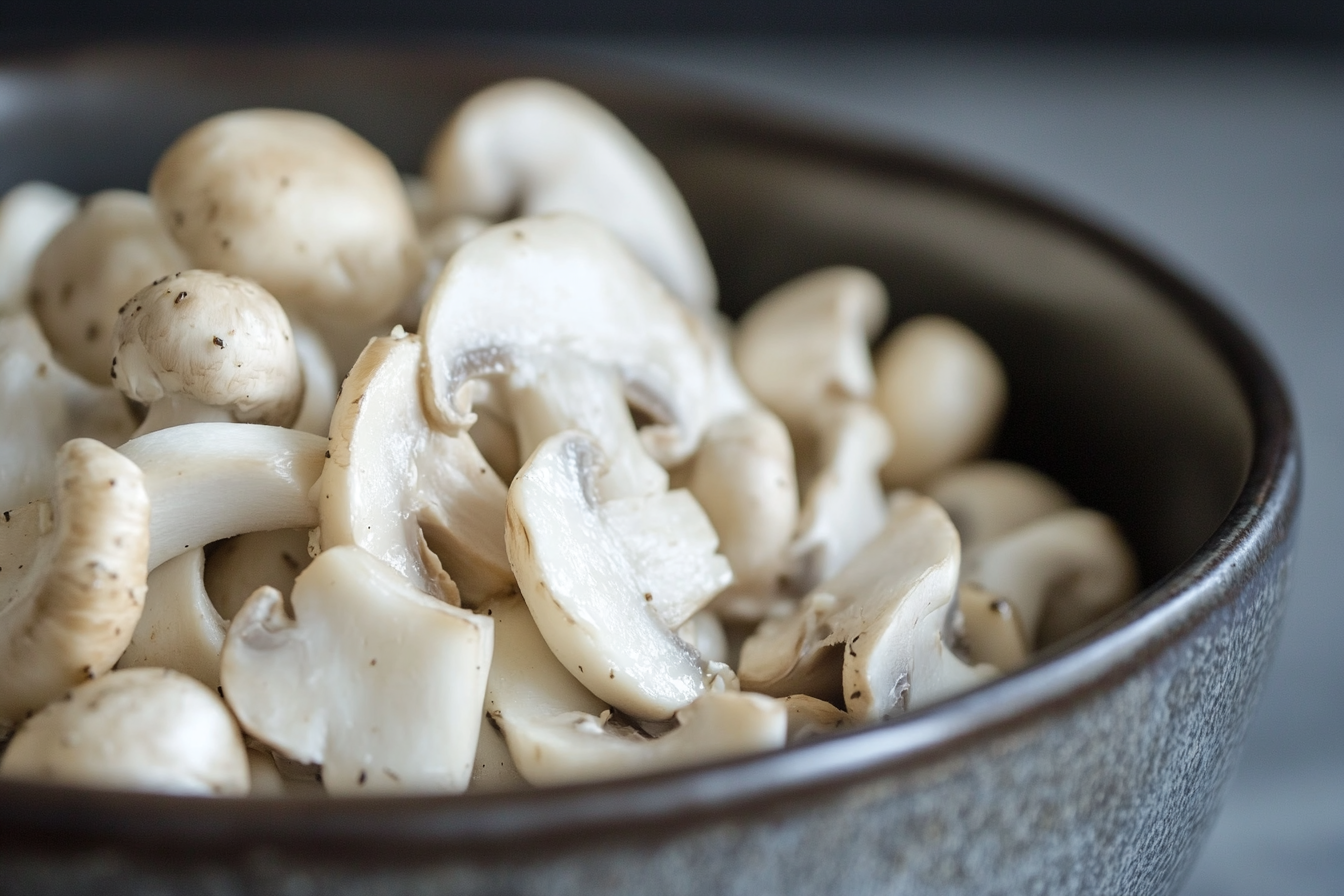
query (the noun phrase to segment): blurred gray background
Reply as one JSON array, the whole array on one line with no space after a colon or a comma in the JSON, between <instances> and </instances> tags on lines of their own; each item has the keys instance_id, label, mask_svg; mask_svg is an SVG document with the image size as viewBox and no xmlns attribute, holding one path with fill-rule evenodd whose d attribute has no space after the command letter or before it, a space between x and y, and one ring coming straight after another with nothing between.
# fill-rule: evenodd
<instances>
[{"instance_id":1,"label":"blurred gray background","mask_svg":"<svg viewBox=\"0 0 1344 896\"><path fill-rule=\"evenodd\" d=\"M1188 896L1336 895L1344 892L1344 605L1340 598L1344 566L1344 336L1344 53L1321 47L1053 44L696 37L658 40L570 40L565 49L641 67L864 133L916 142L1032 187L1130 237L1213 294L1267 344L1290 383L1306 442L1306 495L1298 538L1295 582L1276 663L1220 820L1184 892Z\"/></svg>"}]
</instances>

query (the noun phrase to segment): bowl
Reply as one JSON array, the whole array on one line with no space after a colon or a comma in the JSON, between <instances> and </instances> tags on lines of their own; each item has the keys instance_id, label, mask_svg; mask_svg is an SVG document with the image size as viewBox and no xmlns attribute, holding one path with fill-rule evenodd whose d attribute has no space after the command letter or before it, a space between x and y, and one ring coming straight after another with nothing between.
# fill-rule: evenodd
<instances>
[{"instance_id":1,"label":"bowl","mask_svg":"<svg viewBox=\"0 0 1344 896\"><path fill-rule=\"evenodd\" d=\"M217 111L248 105L294 106L329 113L363 133L412 171L435 126L470 91L512 74L543 74L570 81L609 105L650 145L682 188L709 245L730 314L786 278L827 263L863 264L885 280L896 320L931 310L961 317L994 345L1011 376L1010 412L994 453L1038 466L1121 523L1140 558L1145 588L1127 607L998 681L897 721L747 759L621 782L498 795L286 801L177 798L0 782L0 893L696 893L1169 893L1178 888L1213 820L1266 672L1283 607L1300 487L1300 445L1285 387L1261 350L1214 303L1138 249L1063 209L1003 183L889 142L870 142L580 61L523 56L480 44L234 47L203 45L75 49L8 58L0 72L0 188L36 176L83 192L115 185L142 189L157 154L186 126Z\"/></svg>"}]
</instances>

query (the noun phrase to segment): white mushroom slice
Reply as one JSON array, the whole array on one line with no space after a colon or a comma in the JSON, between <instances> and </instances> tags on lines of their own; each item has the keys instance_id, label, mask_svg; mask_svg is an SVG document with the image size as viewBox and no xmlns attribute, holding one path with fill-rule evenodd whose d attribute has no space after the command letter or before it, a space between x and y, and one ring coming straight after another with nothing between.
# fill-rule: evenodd
<instances>
[{"instance_id":1,"label":"white mushroom slice","mask_svg":"<svg viewBox=\"0 0 1344 896\"><path fill-rule=\"evenodd\" d=\"M162 564L149 574L144 609L130 642L117 664L118 668L158 667L169 668L190 676L211 688L219 687L219 659L226 633L226 623L210 599L203 582L205 567L204 550L199 548L180 555Z\"/></svg>"},{"instance_id":2,"label":"white mushroom slice","mask_svg":"<svg viewBox=\"0 0 1344 896\"><path fill-rule=\"evenodd\" d=\"M131 399L150 406L147 415L136 436L185 423L231 421L289 426L298 418L304 395L304 376L288 317L274 297L252 281L211 271L191 270L160 278L136 293L120 309L116 320L111 375L116 386Z\"/></svg>"},{"instance_id":3,"label":"white mushroom slice","mask_svg":"<svg viewBox=\"0 0 1344 896\"><path fill-rule=\"evenodd\" d=\"M140 469L116 451L90 439L76 439L67 443L57 452L54 500L41 500L4 513L0 531L6 563L0 566L0 730L56 699L75 684L110 670L129 642L144 605L150 537L150 501Z\"/></svg>"},{"instance_id":4,"label":"white mushroom slice","mask_svg":"<svg viewBox=\"0 0 1344 896\"><path fill-rule=\"evenodd\" d=\"M875 379L868 343L878 335L888 313L887 294L880 280L866 270L850 267L831 267L812 272L782 285L755 303L741 320L735 343L735 356L741 376L752 392L796 432L813 432L825 426L818 418L836 400L866 400L873 395Z\"/></svg>"},{"instance_id":5,"label":"white mushroom slice","mask_svg":"<svg viewBox=\"0 0 1344 896\"><path fill-rule=\"evenodd\" d=\"M624 384L616 370L567 354L535 357L515 368L508 376L508 399L518 440L518 456L527 459L546 438L567 430L582 430L597 442L608 464L596 483L600 500L655 495L668 491L668 473L645 452L624 396Z\"/></svg>"},{"instance_id":6,"label":"white mushroom slice","mask_svg":"<svg viewBox=\"0 0 1344 896\"><path fill-rule=\"evenodd\" d=\"M75 687L64 701L53 703L24 723L0 761L0 776L105 789L133 790L197 796L239 796L248 794L250 775L246 749L234 719L215 692L193 679L169 669L120 670Z\"/></svg>"},{"instance_id":7,"label":"white mushroom slice","mask_svg":"<svg viewBox=\"0 0 1344 896\"><path fill-rule=\"evenodd\" d=\"M883 529L888 509L878 474L892 449L892 437L886 422L871 406L857 401L830 406L818 420L823 424L818 450L819 469L807 488L795 538L788 549L795 565L789 580L796 594L835 574Z\"/></svg>"},{"instance_id":8,"label":"white mushroom slice","mask_svg":"<svg viewBox=\"0 0 1344 896\"><path fill-rule=\"evenodd\" d=\"M727 664L729 659L729 643L724 627L712 609L705 609L698 612L676 629L676 635L697 651L707 662Z\"/></svg>"},{"instance_id":9,"label":"white mushroom slice","mask_svg":"<svg viewBox=\"0 0 1344 896\"><path fill-rule=\"evenodd\" d=\"M507 390L500 384L492 382L490 378L472 380L473 396L473 409L477 419L468 432L481 453L503 482L510 482L521 465L517 433L512 422L512 414L508 407Z\"/></svg>"},{"instance_id":10,"label":"white mushroom slice","mask_svg":"<svg viewBox=\"0 0 1344 896\"><path fill-rule=\"evenodd\" d=\"M855 722L845 711L826 701L802 693L781 698L787 714L788 724L788 744L811 741L853 727Z\"/></svg>"},{"instance_id":11,"label":"white mushroom slice","mask_svg":"<svg viewBox=\"0 0 1344 896\"><path fill-rule=\"evenodd\" d=\"M1002 672L990 663L968 664L959 657L944 640L946 606L939 610L928 614L916 623L911 639L914 649L908 675L908 690L905 696L905 708L912 711L939 702L992 680Z\"/></svg>"},{"instance_id":12,"label":"white mushroom slice","mask_svg":"<svg viewBox=\"0 0 1344 896\"><path fill-rule=\"evenodd\" d=\"M1073 505L1073 500L1063 488L1048 476L1022 464L998 460L986 460L969 463L946 470L926 483L922 491L942 505L958 529L964 551L969 551L979 544L997 537L1041 517Z\"/></svg>"},{"instance_id":13,"label":"white mushroom slice","mask_svg":"<svg viewBox=\"0 0 1344 896\"><path fill-rule=\"evenodd\" d=\"M710 418L715 420L764 409L761 404L744 383L738 373L733 356L733 345L736 335L736 325L730 318L717 313L706 319L710 350L708 375L709 383Z\"/></svg>"},{"instance_id":14,"label":"white mushroom slice","mask_svg":"<svg viewBox=\"0 0 1344 896\"><path fill-rule=\"evenodd\" d=\"M244 276L256 281L302 317L315 322L338 321L340 326L353 327L387 319L419 283L424 263L417 228L400 179L387 157L357 134L332 119L314 113L275 109L252 109L226 113L203 121L180 136L159 160L150 180L150 193L163 224L190 255L195 266Z\"/></svg>"},{"instance_id":15,"label":"white mushroom slice","mask_svg":"<svg viewBox=\"0 0 1344 896\"><path fill-rule=\"evenodd\" d=\"M458 592L468 607L514 586L504 543L504 504L508 491L478 451L469 434L448 435L429 426L418 390L422 350L418 336L380 337L369 344L345 382L333 416L329 453L318 494L321 549L344 544L358 545L394 568L421 589L456 602ZM440 563L450 580L434 573Z\"/></svg>"},{"instance_id":16,"label":"white mushroom slice","mask_svg":"<svg viewBox=\"0 0 1344 896\"><path fill-rule=\"evenodd\" d=\"M78 211L78 196L46 182L28 181L13 187L0 200L0 318L27 309L30 276L34 262L49 241Z\"/></svg>"},{"instance_id":17,"label":"white mushroom slice","mask_svg":"<svg viewBox=\"0 0 1344 896\"><path fill-rule=\"evenodd\" d=\"M883 482L889 488L920 483L935 473L976 456L990 446L1007 402L1007 377L995 353L978 335L954 319L938 316L921 316L905 322L887 337L876 354L877 388L874 401L892 427L896 448L883 470Z\"/></svg>"},{"instance_id":18,"label":"white mushroom slice","mask_svg":"<svg viewBox=\"0 0 1344 896\"><path fill-rule=\"evenodd\" d=\"M292 324L293 335L299 363L302 370L303 398L297 417L291 425L294 429L323 436L328 435L331 416L338 396L340 382L334 362L321 337L314 329L302 324Z\"/></svg>"},{"instance_id":19,"label":"white mushroom slice","mask_svg":"<svg viewBox=\"0 0 1344 896\"><path fill-rule=\"evenodd\" d=\"M123 442L136 427L128 407L114 388L95 386L56 362L36 320L27 313L0 318L0 421L4 422L0 429L0 509L12 509L51 494L54 460L58 447L73 438L90 437L114 446Z\"/></svg>"},{"instance_id":20,"label":"white mushroom slice","mask_svg":"<svg viewBox=\"0 0 1344 896\"><path fill-rule=\"evenodd\" d=\"M1048 515L987 543L968 556L962 579L1012 603L1029 644L1044 647L1094 622L1132 597L1138 589L1138 563L1115 523L1105 515L1090 509L1067 509Z\"/></svg>"},{"instance_id":21,"label":"white mushroom slice","mask_svg":"<svg viewBox=\"0 0 1344 896\"><path fill-rule=\"evenodd\" d=\"M936 613L940 624L955 587L960 557L957 533L943 510L932 500L904 491L892 495L887 526L835 576L810 593L790 617L768 620L744 643L738 673L744 688L782 696L803 693L824 699L842 699L848 713L858 721L876 721L890 718L902 712L913 661L923 646L915 642L916 625L928 615Z\"/></svg>"},{"instance_id":22,"label":"white mushroom slice","mask_svg":"<svg viewBox=\"0 0 1344 896\"><path fill-rule=\"evenodd\" d=\"M1028 661L1031 649L1012 604L1000 597L971 582L964 582L959 586L955 602L957 636L971 663L988 663L1005 673L1021 667Z\"/></svg>"},{"instance_id":23,"label":"white mushroom slice","mask_svg":"<svg viewBox=\"0 0 1344 896\"><path fill-rule=\"evenodd\" d=\"M503 735L490 718L487 710L482 717L472 775L468 788L469 792L501 792L530 788L529 784L518 771L514 763ZM492 672L495 663L492 659Z\"/></svg>"},{"instance_id":24,"label":"white mushroom slice","mask_svg":"<svg viewBox=\"0 0 1344 896\"><path fill-rule=\"evenodd\" d=\"M717 286L705 247L678 190L655 157L611 113L575 89L547 80L525 79L500 82L468 99L445 125L429 149L424 173L435 187L442 207L451 212L476 214L496 220L516 208L522 216L572 211L596 220L619 237L642 262L691 308L708 312L717 302Z\"/></svg>"},{"instance_id":25,"label":"white mushroom slice","mask_svg":"<svg viewBox=\"0 0 1344 896\"><path fill-rule=\"evenodd\" d=\"M297 576L310 563L308 530L299 529L276 530L241 534L217 543L207 552L204 575L204 585L210 601L223 619L230 619L257 588L265 586L273 587L287 597Z\"/></svg>"},{"instance_id":26,"label":"white mushroom slice","mask_svg":"<svg viewBox=\"0 0 1344 896\"><path fill-rule=\"evenodd\" d=\"M222 657L221 678L225 697L245 731L295 760L323 765L322 783L329 794L463 791L470 780L492 651L493 621L434 599L413 586L397 572L358 547L341 546L322 552L296 581L292 597L295 618L286 617L279 591L263 587L246 602L231 623Z\"/></svg>"},{"instance_id":27,"label":"white mushroom slice","mask_svg":"<svg viewBox=\"0 0 1344 896\"><path fill-rule=\"evenodd\" d=\"M632 727L617 727L608 708L569 674L552 654L522 600L507 598L494 601L487 607L496 623L496 656L490 673L486 699L488 712L503 733L518 772L533 785L545 786L626 777L750 754L784 746L787 727L783 704L760 695L723 690L711 690L676 714L677 726L655 739Z\"/></svg>"},{"instance_id":28,"label":"white mushroom slice","mask_svg":"<svg viewBox=\"0 0 1344 896\"><path fill-rule=\"evenodd\" d=\"M191 267L187 257L160 225L150 201L144 194L121 190L109 190L92 195L81 206L77 215L50 239L33 266L29 292L32 307L59 360L94 384L109 385L117 311L125 301L156 278Z\"/></svg>"},{"instance_id":29,"label":"white mushroom slice","mask_svg":"<svg viewBox=\"0 0 1344 896\"><path fill-rule=\"evenodd\" d=\"M308 495L321 472L327 443L322 437L277 427L235 423L198 423L173 427L139 437L120 447L119 451L144 471L144 481L152 507L149 566L150 570L176 555L241 533L316 526L318 519L317 508Z\"/></svg>"},{"instance_id":30,"label":"white mushroom slice","mask_svg":"<svg viewBox=\"0 0 1344 896\"><path fill-rule=\"evenodd\" d=\"M509 558L521 590L547 643L563 665L598 697L638 719L665 720L703 694L710 675L701 658L672 632L732 580L726 559L714 552L717 540L703 512L686 492L600 502L595 484L604 462L595 443L585 434L568 431L544 441L514 479L508 494L506 540Z\"/></svg>"},{"instance_id":31,"label":"white mushroom slice","mask_svg":"<svg viewBox=\"0 0 1344 896\"><path fill-rule=\"evenodd\" d=\"M422 388L429 417L450 433L471 427L472 378L508 372L539 356L572 354L619 371L629 403L656 421L639 433L651 457L669 467L693 454L709 421L708 360L712 351L708 325L680 306L613 236L592 222L570 214L516 220L491 228L459 249L447 264L424 311L419 330L426 349Z\"/></svg>"}]
</instances>

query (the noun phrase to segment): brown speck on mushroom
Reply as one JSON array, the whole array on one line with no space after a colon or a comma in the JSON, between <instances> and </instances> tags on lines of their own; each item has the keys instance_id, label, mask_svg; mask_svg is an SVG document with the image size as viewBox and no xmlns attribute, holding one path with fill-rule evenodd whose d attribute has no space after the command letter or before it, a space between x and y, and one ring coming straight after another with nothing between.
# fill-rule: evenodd
<instances>
[{"instance_id":1,"label":"brown speck on mushroom","mask_svg":"<svg viewBox=\"0 0 1344 896\"><path fill-rule=\"evenodd\" d=\"M175 228L179 228L183 226L185 222L185 216L183 212L179 210L175 210L173 213L173 223Z\"/></svg>"},{"instance_id":2,"label":"brown speck on mushroom","mask_svg":"<svg viewBox=\"0 0 1344 896\"><path fill-rule=\"evenodd\" d=\"M86 679L91 679L95 677L93 670L91 666L87 665L83 667L82 672Z\"/></svg>"},{"instance_id":3,"label":"brown speck on mushroom","mask_svg":"<svg viewBox=\"0 0 1344 896\"><path fill-rule=\"evenodd\" d=\"M375 657L370 660L370 666L376 666L377 661Z\"/></svg>"},{"instance_id":4,"label":"brown speck on mushroom","mask_svg":"<svg viewBox=\"0 0 1344 896\"><path fill-rule=\"evenodd\" d=\"M217 346L222 349L225 347L225 342L218 336L214 336L212 342Z\"/></svg>"},{"instance_id":5,"label":"brown speck on mushroom","mask_svg":"<svg viewBox=\"0 0 1344 896\"><path fill-rule=\"evenodd\" d=\"M231 246L231 239L227 237L223 237L220 242L221 248L228 250Z\"/></svg>"},{"instance_id":6,"label":"brown speck on mushroom","mask_svg":"<svg viewBox=\"0 0 1344 896\"><path fill-rule=\"evenodd\" d=\"M178 294L174 300L174 304L180 304L181 301L189 295L186 291L183 291Z\"/></svg>"},{"instance_id":7,"label":"brown speck on mushroom","mask_svg":"<svg viewBox=\"0 0 1344 896\"><path fill-rule=\"evenodd\" d=\"M361 769L358 779L358 783L361 785L365 784L367 779L367 775L365 771Z\"/></svg>"},{"instance_id":8,"label":"brown speck on mushroom","mask_svg":"<svg viewBox=\"0 0 1344 896\"><path fill-rule=\"evenodd\" d=\"M653 599L653 595L648 592L644 592L644 598L647 602L651 602Z\"/></svg>"},{"instance_id":9,"label":"brown speck on mushroom","mask_svg":"<svg viewBox=\"0 0 1344 896\"><path fill-rule=\"evenodd\" d=\"M44 298L43 293L39 288L35 287L29 290L29 299L31 304L36 305L42 304Z\"/></svg>"},{"instance_id":10,"label":"brown speck on mushroom","mask_svg":"<svg viewBox=\"0 0 1344 896\"><path fill-rule=\"evenodd\" d=\"M90 342L96 342L101 333L101 328L96 322L89 324L86 330L86 340Z\"/></svg>"},{"instance_id":11,"label":"brown speck on mushroom","mask_svg":"<svg viewBox=\"0 0 1344 896\"><path fill-rule=\"evenodd\" d=\"M282 561L291 569L298 569L299 565L298 561L287 552L282 552L281 557Z\"/></svg>"},{"instance_id":12,"label":"brown speck on mushroom","mask_svg":"<svg viewBox=\"0 0 1344 896\"><path fill-rule=\"evenodd\" d=\"M862 691L856 690L851 694L849 699L853 700L858 699L862 696Z\"/></svg>"},{"instance_id":13,"label":"brown speck on mushroom","mask_svg":"<svg viewBox=\"0 0 1344 896\"><path fill-rule=\"evenodd\" d=\"M48 372L48 365L44 362L39 364L37 370L37 374L39 377L43 377L47 376Z\"/></svg>"},{"instance_id":14,"label":"brown speck on mushroom","mask_svg":"<svg viewBox=\"0 0 1344 896\"><path fill-rule=\"evenodd\" d=\"M324 453L324 457L328 459L331 458L331 454L329 450Z\"/></svg>"}]
</instances>

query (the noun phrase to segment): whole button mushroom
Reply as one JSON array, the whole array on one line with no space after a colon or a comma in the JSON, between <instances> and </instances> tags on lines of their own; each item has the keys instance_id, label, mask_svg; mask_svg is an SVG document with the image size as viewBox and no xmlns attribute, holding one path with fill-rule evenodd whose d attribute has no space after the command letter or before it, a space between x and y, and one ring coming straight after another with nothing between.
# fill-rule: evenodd
<instances>
[{"instance_id":1,"label":"whole button mushroom","mask_svg":"<svg viewBox=\"0 0 1344 896\"><path fill-rule=\"evenodd\" d=\"M76 216L50 239L34 264L29 293L33 312L41 323L58 360L94 384L111 385L110 369L117 312L126 300L155 279L190 267L187 256L164 230L147 195L123 190L107 190L88 197Z\"/></svg>"},{"instance_id":2,"label":"whole button mushroom","mask_svg":"<svg viewBox=\"0 0 1344 896\"><path fill-rule=\"evenodd\" d=\"M77 212L79 200L74 194L48 183L31 180L13 187L0 200L0 316L17 313L27 308L30 275L36 258L49 241Z\"/></svg>"},{"instance_id":3,"label":"whole button mushroom","mask_svg":"<svg viewBox=\"0 0 1344 896\"><path fill-rule=\"evenodd\" d=\"M248 794L250 779L247 752L236 723L214 690L186 676L168 669L146 668L113 672L76 687L65 700L51 704L27 721L15 736L0 763L0 776L96 788L133 790L195 796L240 796Z\"/></svg>"},{"instance_id":4,"label":"whole button mushroom","mask_svg":"<svg viewBox=\"0 0 1344 896\"><path fill-rule=\"evenodd\" d=\"M420 281L424 259L413 215L397 172L385 155L355 133L330 118L313 113L278 109L253 109L230 112L205 120L180 136L161 157L150 179L150 193L164 226L187 251L196 266L249 277L279 298L288 308L311 321L353 327L388 319Z\"/></svg>"}]
</instances>

